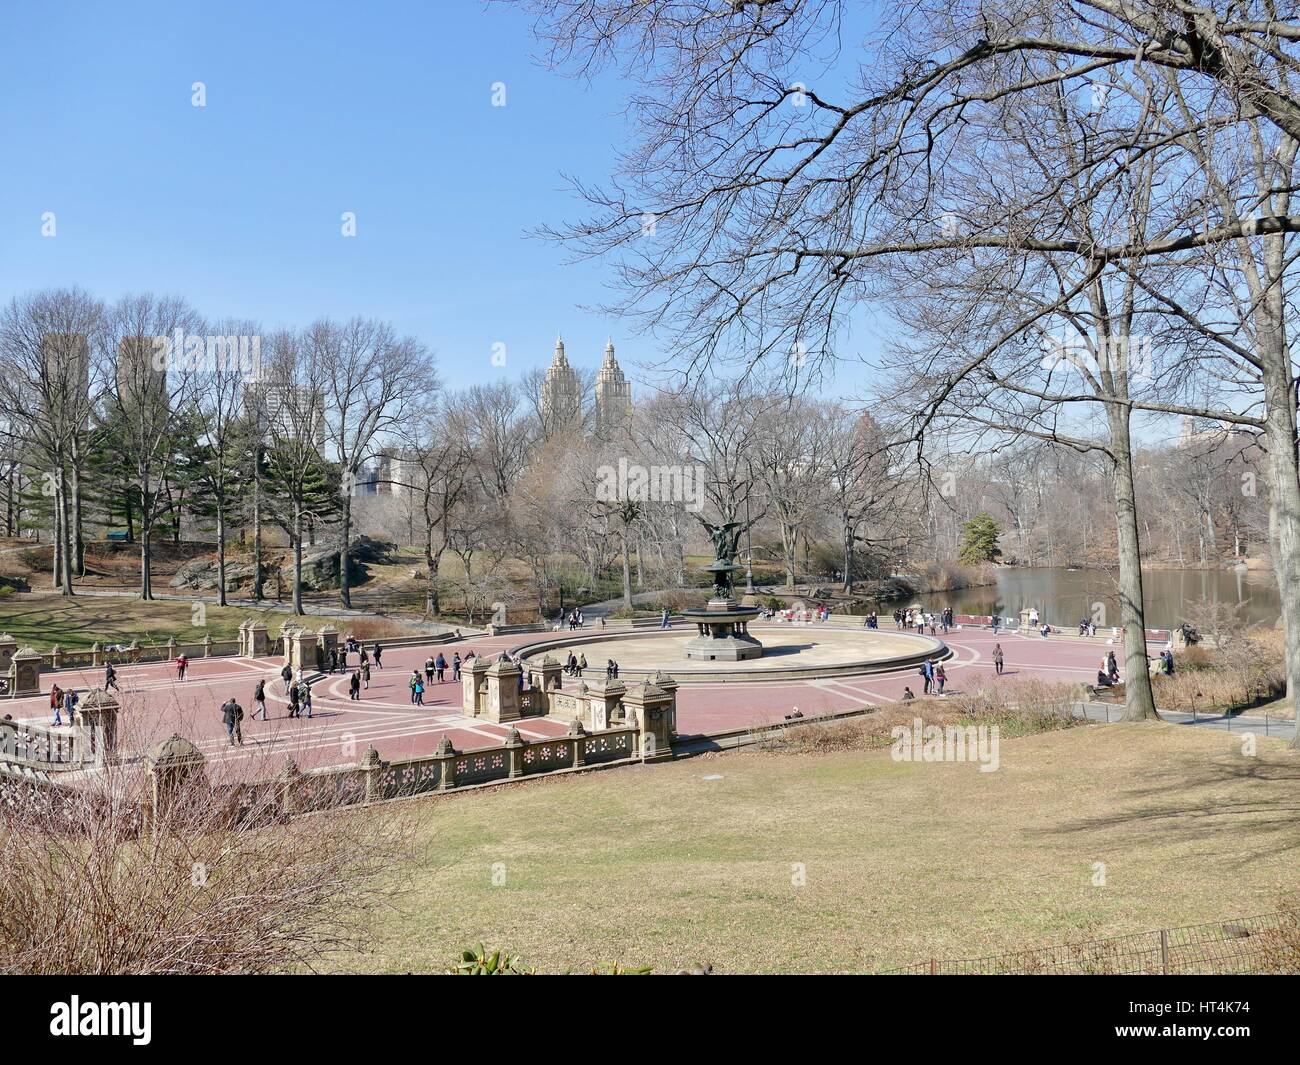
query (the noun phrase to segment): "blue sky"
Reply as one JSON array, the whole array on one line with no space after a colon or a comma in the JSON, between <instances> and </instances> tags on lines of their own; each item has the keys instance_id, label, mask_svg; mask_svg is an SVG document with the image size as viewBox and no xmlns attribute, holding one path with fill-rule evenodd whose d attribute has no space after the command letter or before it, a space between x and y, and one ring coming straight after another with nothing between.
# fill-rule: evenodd
<instances>
[{"instance_id":1,"label":"blue sky","mask_svg":"<svg viewBox=\"0 0 1300 1065\"><path fill-rule=\"evenodd\" d=\"M209 316L249 316L265 325L303 324L322 314L382 316L435 349L446 381L454 387L548 363L556 330L563 330L571 361L596 366L610 331L626 368L664 354L651 342L579 308L602 300L604 273L597 264L565 265L562 250L525 236L534 225L575 217L581 208L564 187L564 172L597 182L609 174L625 130L620 89L614 78L591 85L548 72L536 62L530 22L520 11L466 0L416 3L18 3L6 0L0 19L0 133L5 149L0 175L0 298L43 286L78 284L107 299L141 289L182 294ZM357 214L357 238L339 235L344 211ZM57 236L41 236L43 213L55 212ZM206 84L207 107L190 104L195 81ZM507 345L504 370L489 361L496 341ZM505 82L507 106L491 106L494 82Z\"/></svg>"}]
</instances>

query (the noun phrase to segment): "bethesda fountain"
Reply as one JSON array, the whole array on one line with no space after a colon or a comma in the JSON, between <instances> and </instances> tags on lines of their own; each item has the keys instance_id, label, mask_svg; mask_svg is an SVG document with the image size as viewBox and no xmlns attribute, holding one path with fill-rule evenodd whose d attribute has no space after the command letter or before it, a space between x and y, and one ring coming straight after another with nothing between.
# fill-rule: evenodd
<instances>
[{"instance_id":1,"label":"bethesda fountain","mask_svg":"<svg viewBox=\"0 0 1300 1065\"><path fill-rule=\"evenodd\" d=\"M683 619L699 628L698 635L686 642L685 654L688 659L723 661L742 661L760 657L763 653L763 644L748 633L748 624L761 613L759 608L741 605L733 596L732 574L744 568L735 563L741 523L732 521L718 527L702 521L713 542L716 559L702 570L713 574L714 587L712 596L703 608L689 608L682 611Z\"/></svg>"}]
</instances>

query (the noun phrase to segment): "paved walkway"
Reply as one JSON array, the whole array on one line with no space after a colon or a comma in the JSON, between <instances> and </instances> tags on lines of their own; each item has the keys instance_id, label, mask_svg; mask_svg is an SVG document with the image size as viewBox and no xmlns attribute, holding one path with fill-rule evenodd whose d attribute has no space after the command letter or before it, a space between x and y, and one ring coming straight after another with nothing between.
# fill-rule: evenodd
<instances>
[{"instance_id":1,"label":"paved walkway","mask_svg":"<svg viewBox=\"0 0 1300 1065\"><path fill-rule=\"evenodd\" d=\"M431 753L444 735L461 751L500 744L509 728L462 717L460 684L431 684L423 708L410 705L407 679L432 651L427 647L388 647L384 653L384 670L373 670L371 684L359 703L348 699L348 677L340 673L314 684L314 718L289 719L280 676L281 659L218 658L193 660L188 681L178 681L171 663L156 663L117 667L122 693L122 744L136 751L175 732L194 740L215 761L261 759L260 772L278 768L288 754L303 768L351 763L372 743L386 760ZM891 673L785 682L682 685L678 693L678 730L684 736L773 724L798 709L806 718L899 698L905 686L920 694L922 680L910 666ZM959 693L976 683L994 681L992 645L1001 642L1007 666L1001 684L1029 678L1066 682L1092 680L1108 647L1105 641L1036 637L969 629L951 632L946 639L955 656L946 663L949 693ZM521 643L519 635L469 638L440 645L433 651L492 654ZM218 707L232 696L246 709L244 748L229 748ZM103 683L102 669L45 673L41 683L46 694L52 681L81 690ZM19 719L49 721L48 694L11 702L4 710ZM1264 720L1246 716L1229 721L1201 717L1196 726L1265 732ZM518 724L521 734L535 739L565 732L562 722L531 718ZM271 720L251 720L253 690L258 679L266 679ZM1294 726L1272 721L1267 735L1290 736ZM1118 715L1118 709L1091 704L1090 716Z\"/></svg>"}]
</instances>

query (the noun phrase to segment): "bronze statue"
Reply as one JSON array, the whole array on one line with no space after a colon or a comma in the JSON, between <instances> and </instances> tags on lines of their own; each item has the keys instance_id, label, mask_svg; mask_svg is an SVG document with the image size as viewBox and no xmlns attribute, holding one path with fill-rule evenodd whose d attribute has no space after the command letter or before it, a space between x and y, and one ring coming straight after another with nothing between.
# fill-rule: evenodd
<instances>
[{"instance_id":1,"label":"bronze statue","mask_svg":"<svg viewBox=\"0 0 1300 1065\"><path fill-rule=\"evenodd\" d=\"M728 563L733 562L737 553L739 539L742 523L738 522L730 522L720 526L713 525L700 519L702 524L708 532L714 546L716 560Z\"/></svg>"}]
</instances>

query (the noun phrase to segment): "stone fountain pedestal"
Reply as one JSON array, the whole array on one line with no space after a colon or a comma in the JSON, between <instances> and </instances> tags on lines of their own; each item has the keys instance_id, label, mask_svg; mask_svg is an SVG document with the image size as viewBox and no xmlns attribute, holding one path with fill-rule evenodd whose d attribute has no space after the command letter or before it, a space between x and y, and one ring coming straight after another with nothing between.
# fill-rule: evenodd
<instances>
[{"instance_id":1,"label":"stone fountain pedestal","mask_svg":"<svg viewBox=\"0 0 1300 1065\"><path fill-rule=\"evenodd\" d=\"M759 640L748 634L747 624L761 613L757 607L742 606L734 598L711 598L704 608L688 608L681 612L686 621L699 627L699 635L687 642L685 652L687 659L723 661L741 661L761 657L764 648Z\"/></svg>"}]
</instances>

